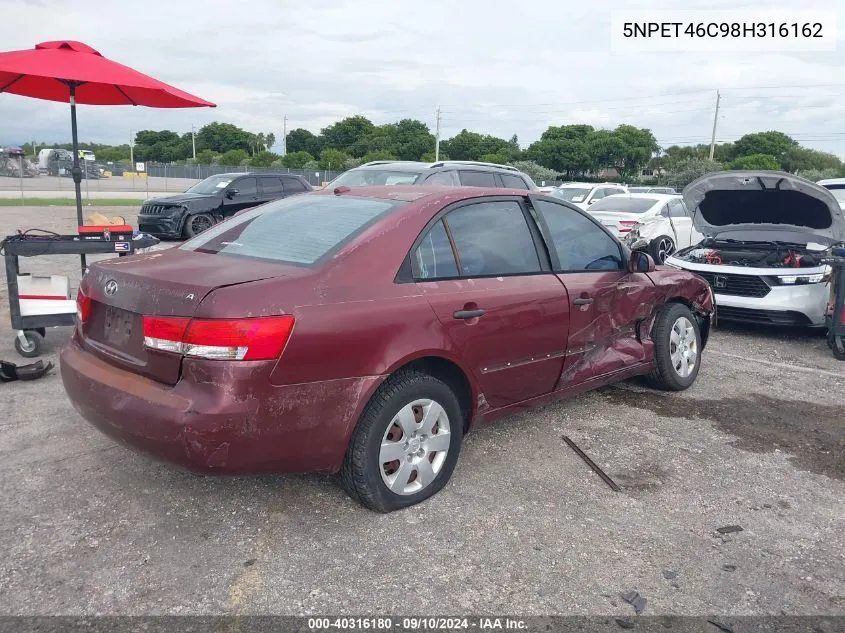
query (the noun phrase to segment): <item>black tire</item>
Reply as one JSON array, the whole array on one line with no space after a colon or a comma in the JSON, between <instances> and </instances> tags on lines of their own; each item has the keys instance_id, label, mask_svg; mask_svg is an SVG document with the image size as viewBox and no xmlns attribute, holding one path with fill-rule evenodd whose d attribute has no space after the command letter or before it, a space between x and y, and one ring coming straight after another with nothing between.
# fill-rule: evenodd
<instances>
[{"instance_id":1,"label":"black tire","mask_svg":"<svg viewBox=\"0 0 845 633\"><path fill-rule=\"evenodd\" d=\"M415 371L406 371L392 376L377 391L365 407L352 434L340 473L341 481L345 490L352 498L373 511L387 513L417 504L439 492L449 480L457 462L462 442L464 422L459 401L452 389L444 382L427 374ZM417 492L410 494L397 494L389 489L382 476L384 465L379 463L380 446L385 435L392 427L394 418L404 406L421 399L432 400L443 408L448 418L451 436L449 446L441 467L429 484ZM409 486L417 475L413 471Z\"/></svg>"},{"instance_id":2,"label":"black tire","mask_svg":"<svg viewBox=\"0 0 845 633\"><path fill-rule=\"evenodd\" d=\"M845 338L828 334L828 344L833 354L834 358L841 361L845 361Z\"/></svg>"},{"instance_id":3,"label":"black tire","mask_svg":"<svg viewBox=\"0 0 845 633\"><path fill-rule=\"evenodd\" d=\"M185 219L184 234L186 238L191 238L203 232L215 224L215 219L211 214L205 213L199 213L197 214L190 215Z\"/></svg>"},{"instance_id":4,"label":"black tire","mask_svg":"<svg viewBox=\"0 0 845 633\"><path fill-rule=\"evenodd\" d=\"M44 338L39 332L32 330L27 330L23 332L26 339L25 346L21 344L20 338L16 335L15 338L14 343L16 351L22 356L28 358L36 357L40 355L43 344Z\"/></svg>"},{"instance_id":5,"label":"black tire","mask_svg":"<svg viewBox=\"0 0 845 633\"><path fill-rule=\"evenodd\" d=\"M46 338L46 328L36 328L35 331L39 333L42 337L42 338Z\"/></svg>"},{"instance_id":6,"label":"black tire","mask_svg":"<svg viewBox=\"0 0 845 633\"><path fill-rule=\"evenodd\" d=\"M673 239L669 236L661 235L650 242L648 246L648 253L654 260L656 264L661 265L663 264L668 256L675 252L676 246Z\"/></svg>"},{"instance_id":7,"label":"black tire","mask_svg":"<svg viewBox=\"0 0 845 633\"><path fill-rule=\"evenodd\" d=\"M692 313L685 305L678 303L669 303L662 307L658 313L652 331L652 339L654 343L655 367L647 376L647 381L654 387L662 390L673 391L681 391L687 389L694 383L700 368L702 355L701 336L698 321ZM682 375L675 367L672 357L673 345L670 339L674 325L684 318L691 324L695 339L696 360L694 365L686 376Z\"/></svg>"}]
</instances>

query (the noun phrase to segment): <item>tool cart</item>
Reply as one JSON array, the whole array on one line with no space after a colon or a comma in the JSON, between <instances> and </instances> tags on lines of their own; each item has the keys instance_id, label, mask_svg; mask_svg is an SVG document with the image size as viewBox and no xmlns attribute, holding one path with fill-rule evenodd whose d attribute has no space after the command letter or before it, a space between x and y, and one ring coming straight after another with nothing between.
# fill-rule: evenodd
<instances>
[{"instance_id":1,"label":"tool cart","mask_svg":"<svg viewBox=\"0 0 845 633\"><path fill-rule=\"evenodd\" d=\"M0 249L4 257L12 327L16 333L14 345L20 355L29 358L39 356L47 327L71 326L75 323L76 303L70 292L70 283L68 277L59 275L38 276L20 271L19 257L37 257L57 255L80 255L82 270L86 269L85 256L91 254L115 254L125 256L153 246L159 243L159 239L143 234L136 234L130 225L110 226L80 226L78 235L59 235L55 233L30 231L6 237L0 244Z\"/></svg>"}]
</instances>

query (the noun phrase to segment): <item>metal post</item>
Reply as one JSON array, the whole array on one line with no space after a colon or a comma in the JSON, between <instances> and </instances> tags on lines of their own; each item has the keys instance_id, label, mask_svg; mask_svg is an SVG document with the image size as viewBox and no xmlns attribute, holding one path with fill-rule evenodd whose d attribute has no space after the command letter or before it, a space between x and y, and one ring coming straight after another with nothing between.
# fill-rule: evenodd
<instances>
[{"instance_id":1,"label":"metal post","mask_svg":"<svg viewBox=\"0 0 845 633\"><path fill-rule=\"evenodd\" d=\"M167 163L164 163L164 168L163 166L164 172L164 189L166 193L168 191L167 180Z\"/></svg>"},{"instance_id":2,"label":"metal post","mask_svg":"<svg viewBox=\"0 0 845 633\"><path fill-rule=\"evenodd\" d=\"M439 105L436 110L436 135L435 158L435 162L439 162L440 141L441 129L441 111Z\"/></svg>"},{"instance_id":3,"label":"metal post","mask_svg":"<svg viewBox=\"0 0 845 633\"><path fill-rule=\"evenodd\" d=\"M282 149L282 156L286 155L287 151L287 118L286 114L283 118L283 126Z\"/></svg>"},{"instance_id":4,"label":"metal post","mask_svg":"<svg viewBox=\"0 0 845 633\"><path fill-rule=\"evenodd\" d=\"M193 160L196 161L196 152L195 129L193 125L192 124L192 129L191 133L192 137L192 152Z\"/></svg>"},{"instance_id":5,"label":"metal post","mask_svg":"<svg viewBox=\"0 0 845 633\"><path fill-rule=\"evenodd\" d=\"M19 156L19 178L21 197L21 204L24 205L24 198L23 175L23 156Z\"/></svg>"},{"instance_id":6,"label":"metal post","mask_svg":"<svg viewBox=\"0 0 845 633\"><path fill-rule=\"evenodd\" d=\"M714 116L712 132L710 148L709 157L711 161L714 159L715 145L716 132L718 116L720 99L720 94L717 89L717 96Z\"/></svg>"},{"instance_id":7,"label":"metal post","mask_svg":"<svg viewBox=\"0 0 845 633\"><path fill-rule=\"evenodd\" d=\"M86 188L86 198L89 207L90 205L90 195L89 182L87 166L87 157L83 157L83 164L85 180Z\"/></svg>"},{"instance_id":8,"label":"metal post","mask_svg":"<svg viewBox=\"0 0 845 633\"><path fill-rule=\"evenodd\" d=\"M77 84L73 82L68 82L69 90L69 99L71 110L72 140L72 148L73 152L72 161L73 165L72 172L74 187L77 216L78 226L82 226L84 223L82 207L81 184L81 171L79 163L78 130L76 108L76 90ZM87 267L85 254L80 254L81 273L84 276Z\"/></svg>"}]
</instances>

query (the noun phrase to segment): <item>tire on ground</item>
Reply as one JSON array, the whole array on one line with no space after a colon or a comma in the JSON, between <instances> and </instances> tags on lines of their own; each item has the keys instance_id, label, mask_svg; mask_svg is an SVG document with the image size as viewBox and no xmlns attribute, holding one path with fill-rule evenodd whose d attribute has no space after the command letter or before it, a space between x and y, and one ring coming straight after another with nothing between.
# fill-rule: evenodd
<instances>
[{"instance_id":1,"label":"tire on ground","mask_svg":"<svg viewBox=\"0 0 845 633\"><path fill-rule=\"evenodd\" d=\"M661 256L659 245L667 239L671 244L673 253L675 249L675 244L673 239L670 236L662 235L650 241L648 245L648 253L654 260L656 264L660 265L664 263L666 256Z\"/></svg>"},{"instance_id":2,"label":"tire on ground","mask_svg":"<svg viewBox=\"0 0 845 633\"><path fill-rule=\"evenodd\" d=\"M352 498L373 511L385 513L414 505L432 496L441 490L449 480L455 467L461 448L464 423L458 398L450 387L440 379L418 371L401 371L388 379L375 393L364 409L351 436L340 474L342 484L345 490ZM406 405L418 399L429 399L439 404L448 416L451 438L449 449L440 470L430 484L416 493L403 495L392 492L381 478L383 465L378 462L382 440L397 413Z\"/></svg>"},{"instance_id":3,"label":"tire on ground","mask_svg":"<svg viewBox=\"0 0 845 633\"><path fill-rule=\"evenodd\" d=\"M192 238L206 230L215 224L215 219L211 214L205 213L201 213L197 214L193 214L188 216L185 221L184 232L185 237ZM194 229L194 223L198 221L207 220L207 226L203 229Z\"/></svg>"},{"instance_id":4,"label":"tire on ground","mask_svg":"<svg viewBox=\"0 0 845 633\"><path fill-rule=\"evenodd\" d=\"M701 335L698 321L687 306L675 302L664 305L658 312L652 331L652 339L654 343L654 355L655 365L653 370L647 375L647 381L655 388L671 391L681 391L686 389L694 383L700 368L702 358ZM695 338L696 361L694 366L687 376L681 376L673 364L671 335L674 326L681 318L685 318L691 323Z\"/></svg>"}]
</instances>

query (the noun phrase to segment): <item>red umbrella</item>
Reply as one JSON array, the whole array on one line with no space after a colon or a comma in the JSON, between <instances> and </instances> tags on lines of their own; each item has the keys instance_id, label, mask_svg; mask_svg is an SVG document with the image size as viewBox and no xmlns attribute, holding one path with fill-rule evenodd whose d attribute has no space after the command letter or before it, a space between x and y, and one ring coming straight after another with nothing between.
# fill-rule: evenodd
<instances>
[{"instance_id":1,"label":"red umbrella","mask_svg":"<svg viewBox=\"0 0 845 633\"><path fill-rule=\"evenodd\" d=\"M216 107L212 103L178 89L104 57L97 51L81 42L71 41L52 41L38 44L32 49L0 53L0 91L35 98L70 103L73 150L73 167L72 172L75 188L78 223L83 225L81 194L82 175L79 162L76 104L97 105L138 105L161 108ZM83 273L85 261L82 255Z\"/></svg>"}]
</instances>

